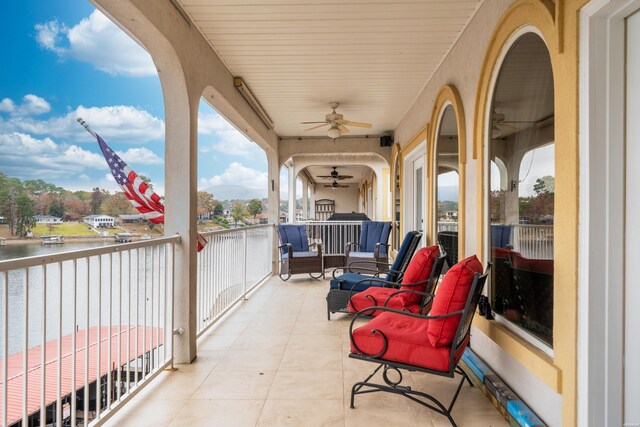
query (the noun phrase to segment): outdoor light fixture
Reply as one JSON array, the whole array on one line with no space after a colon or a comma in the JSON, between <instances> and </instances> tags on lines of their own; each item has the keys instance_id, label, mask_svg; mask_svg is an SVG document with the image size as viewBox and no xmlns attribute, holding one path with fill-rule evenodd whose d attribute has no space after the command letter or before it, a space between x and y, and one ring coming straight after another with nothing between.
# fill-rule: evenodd
<instances>
[{"instance_id":1,"label":"outdoor light fixture","mask_svg":"<svg viewBox=\"0 0 640 427\"><path fill-rule=\"evenodd\" d=\"M336 125L332 125L329 129L327 133L328 137L334 139L338 138L341 134L340 130Z\"/></svg>"},{"instance_id":2,"label":"outdoor light fixture","mask_svg":"<svg viewBox=\"0 0 640 427\"><path fill-rule=\"evenodd\" d=\"M257 114L264 123L269 129L274 129L274 124L273 122L245 83L241 77L234 77L234 85L239 91L243 96L248 103Z\"/></svg>"}]
</instances>

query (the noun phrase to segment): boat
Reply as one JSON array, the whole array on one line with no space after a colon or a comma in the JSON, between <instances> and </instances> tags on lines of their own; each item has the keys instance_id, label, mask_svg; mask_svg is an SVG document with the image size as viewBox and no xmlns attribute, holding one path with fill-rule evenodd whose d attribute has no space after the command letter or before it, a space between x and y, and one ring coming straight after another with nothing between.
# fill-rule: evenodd
<instances>
[{"instance_id":1,"label":"boat","mask_svg":"<svg viewBox=\"0 0 640 427\"><path fill-rule=\"evenodd\" d=\"M62 244L64 243L62 235L44 235L46 236L41 236L41 244L44 245L55 245Z\"/></svg>"},{"instance_id":2,"label":"boat","mask_svg":"<svg viewBox=\"0 0 640 427\"><path fill-rule=\"evenodd\" d=\"M141 240L151 240L151 235L147 234L145 234L140 237Z\"/></svg>"},{"instance_id":3,"label":"boat","mask_svg":"<svg viewBox=\"0 0 640 427\"><path fill-rule=\"evenodd\" d=\"M116 243L127 243L132 241L133 237L137 236L136 235L132 233L126 232L121 232L123 233L118 233L114 234L114 236Z\"/></svg>"}]
</instances>

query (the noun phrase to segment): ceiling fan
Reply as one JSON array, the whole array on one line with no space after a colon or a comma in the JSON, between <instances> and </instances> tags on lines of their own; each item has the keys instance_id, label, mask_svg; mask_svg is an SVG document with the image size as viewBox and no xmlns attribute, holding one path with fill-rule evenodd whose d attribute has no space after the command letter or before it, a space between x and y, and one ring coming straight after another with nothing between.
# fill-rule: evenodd
<instances>
[{"instance_id":1,"label":"ceiling fan","mask_svg":"<svg viewBox=\"0 0 640 427\"><path fill-rule=\"evenodd\" d=\"M324 187L329 188L330 188L333 190L335 190L339 188L347 188L350 186L341 184L339 184L335 179L332 184L325 184Z\"/></svg>"},{"instance_id":2,"label":"ceiling fan","mask_svg":"<svg viewBox=\"0 0 640 427\"><path fill-rule=\"evenodd\" d=\"M352 179L353 177L354 176L346 175L340 175L337 170L337 167L333 167L333 169L330 174L331 175L322 175L318 176L318 178L325 179L330 179L335 181L338 180Z\"/></svg>"},{"instance_id":3,"label":"ceiling fan","mask_svg":"<svg viewBox=\"0 0 640 427\"><path fill-rule=\"evenodd\" d=\"M307 122L301 122L301 124L317 124L316 125L304 130L308 131L329 125L330 127L327 132L327 134L330 138L335 139L344 134L349 132L347 126L367 128L371 128L373 124L369 123L355 122L344 119L343 115L336 112L336 110L339 106L339 102L332 102L329 104L333 111L325 116L325 121Z\"/></svg>"}]
</instances>

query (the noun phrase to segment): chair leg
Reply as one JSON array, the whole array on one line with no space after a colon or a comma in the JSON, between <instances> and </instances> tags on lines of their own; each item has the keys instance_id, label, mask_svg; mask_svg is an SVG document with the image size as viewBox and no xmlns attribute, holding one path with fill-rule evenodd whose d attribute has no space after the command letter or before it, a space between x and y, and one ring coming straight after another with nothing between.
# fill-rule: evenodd
<instances>
[{"instance_id":1,"label":"chair leg","mask_svg":"<svg viewBox=\"0 0 640 427\"><path fill-rule=\"evenodd\" d=\"M350 407L355 408L355 394L365 394L379 392L386 392L401 395L415 402L447 417L452 426L456 427L457 425L452 417L451 413L465 380L469 380L465 373L462 374L455 393L448 407L445 407L443 403L430 394L410 389L412 387L401 386L397 383L393 383L389 381L384 377L386 385L373 383L368 381L384 366L380 364L365 380L355 383L352 388L351 395Z\"/></svg>"}]
</instances>

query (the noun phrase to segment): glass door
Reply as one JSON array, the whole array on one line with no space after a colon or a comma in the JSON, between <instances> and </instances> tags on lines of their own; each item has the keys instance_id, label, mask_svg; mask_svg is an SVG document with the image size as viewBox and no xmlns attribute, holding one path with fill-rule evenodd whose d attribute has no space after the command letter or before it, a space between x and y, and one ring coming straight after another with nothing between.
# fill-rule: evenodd
<instances>
[{"instance_id":1,"label":"glass door","mask_svg":"<svg viewBox=\"0 0 640 427\"><path fill-rule=\"evenodd\" d=\"M425 205L425 189L424 180L425 160L425 156L422 155L413 161L413 198L414 202L413 207L414 210L413 215L413 229L424 233ZM425 238L420 241L424 242Z\"/></svg>"}]
</instances>

